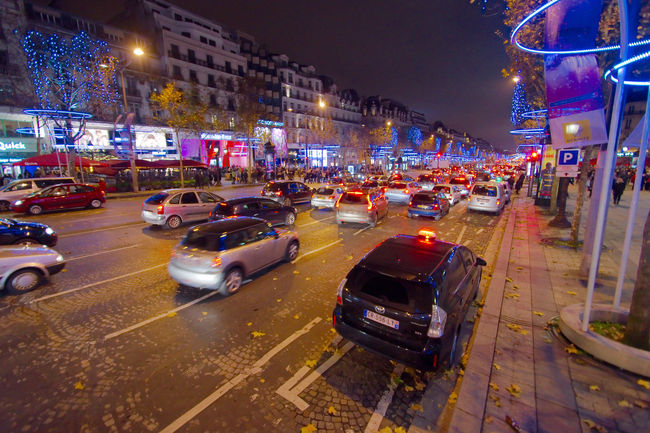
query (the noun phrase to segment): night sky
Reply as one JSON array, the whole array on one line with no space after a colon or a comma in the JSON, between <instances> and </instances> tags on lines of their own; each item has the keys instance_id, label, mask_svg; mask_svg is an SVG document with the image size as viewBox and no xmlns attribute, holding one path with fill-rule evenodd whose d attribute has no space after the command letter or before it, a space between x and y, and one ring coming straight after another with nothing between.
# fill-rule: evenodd
<instances>
[{"instance_id":1,"label":"night sky","mask_svg":"<svg viewBox=\"0 0 650 433\"><path fill-rule=\"evenodd\" d=\"M508 132L513 83L501 76L501 69L508 65L502 41L493 33L502 27L501 15L482 16L479 9L465 0L331 0L324 1L266 0L217 1L213 0L175 0L179 6L232 28L239 29L254 36L258 42L266 44L271 52L283 53L299 63L314 65L318 73L332 77L340 88L355 88L362 96L378 95L398 100L413 110L424 112L430 124L439 119L447 126L487 140L498 148L513 148L513 142ZM93 0L58 0L58 4L66 9L103 22L119 10L122 0L110 2Z\"/></svg>"}]
</instances>

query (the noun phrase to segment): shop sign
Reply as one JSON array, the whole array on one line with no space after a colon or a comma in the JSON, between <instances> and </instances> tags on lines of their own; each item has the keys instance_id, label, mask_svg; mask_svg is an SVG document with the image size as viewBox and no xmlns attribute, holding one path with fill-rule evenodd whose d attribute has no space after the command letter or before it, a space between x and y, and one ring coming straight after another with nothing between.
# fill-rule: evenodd
<instances>
[{"instance_id":1,"label":"shop sign","mask_svg":"<svg viewBox=\"0 0 650 433\"><path fill-rule=\"evenodd\" d=\"M0 141L0 151L22 150L26 150L26 146L25 143L21 142L16 142L12 141L10 142L6 142Z\"/></svg>"},{"instance_id":2,"label":"shop sign","mask_svg":"<svg viewBox=\"0 0 650 433\"><path fill-rule=\"evenodd\" d=\"M135 131L135 140L136 148L141 149L167 149L167 144L166 137L165 133L157 132L141 132Z\"/></svg>"}]
</instances>

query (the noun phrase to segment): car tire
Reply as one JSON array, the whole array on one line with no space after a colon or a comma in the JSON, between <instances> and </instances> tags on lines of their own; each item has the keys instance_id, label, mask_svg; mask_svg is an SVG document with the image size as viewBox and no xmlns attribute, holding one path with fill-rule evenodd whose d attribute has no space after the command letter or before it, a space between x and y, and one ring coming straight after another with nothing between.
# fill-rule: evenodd
<instances>
[{"instance_id":1,"label":"car tire","mask_svg":"<svg viewBox=\"0 0 650 433\"><path fill-rule=\"evenodd\" d=\"M443 217L439 214L435 216L434 215L434 220L437 221L441 221L439 220Z\"/></svg>"},{"instance_id":2,"label":"car tire","mask_svg":"<svg viewBox=\"0 0 650 433\"><path fill-rule=\"evenodd\" d=\"M22 269L15 272L9 276L5 284L6 291L12 294L19 294L26 293L36 288L40 283L43 277L43 273L39 270L34 268L25 268L27 269Z\"/></svg>"},{"instance_id":3,"label":"car tire","mask_svg":"<svg viewBox=\"0 0 650 433\"><path fill-rule=\"evenodd\" d=\"M236 267L229 270L226 275L219 289L220 294L224 296L229 296L239 291L243 280L243 273L241 269Z\"/></svg>"},{"instance_id":4,"label":"car tire","mask_svg":"<svg viewBox=\"0 0 650 433\"><path fill-rule=\"evenodd\" d=\"M285 255L285 259L287 262L291 262L295 260L297 258L299 251L299 245L298 241L295 240L290 242L287 248Z\"/></svg>"},{"instance_id":5,"label":"car tire","mask_svg":"<svg viewBox=\"0 0 650 433\"><path fill-rule=\"evenodd\" d=\"M413 218L414 216L411 212L407 212L407 217L409 218Z\"/></svg>"},{"instance_id":6,"label":"car tire","mask_svg":"<svg viewBox=\"0 0 650 433\"><path fill-rule=\"evenodd\" d=\"M16 245L43 245L35 239L31 238L22 238L13 243Z\"/></svg>"},{"instance_id":7,"label":"car tire","mask_svg":"<svg viewBox=\"0 0 650 433\"><path fill-rule=\"evenodd\" d=\"M168 218L166 223L169 228L171 229L175 229L179 227L182 223L182 219L179 216L173 215Z\"/></svg>"},{"instance_id":8,"label":"car tire","mask_svg":"<svg viewBox=\"0 0 650 433\"><path fill-rule=\"evenodd\" d=\"M99 199L94 199L89 203L90 207L96 209L101 207L102 203Z\"/></svg>"},{"instance_id":9,"label":"car tire","mask_svg":"<svg viewBox=\"0 0 650 433\"><path fill-rule=\"evenodd\" d=\"M292 212L288 212L286 217L285 220L285 225L287 226L291 226L295 223L296 219L296 215Z\"/></svg>"},{"instance_id":10,"label":"car tire","mask_svg":"<svg viewBox=\"0 0 650 433\"><path fill-rule=\"evenodd\" d=\"M283 205L286 206L291 206L292 204L292 203L291 199L287 197L283 201Z\"/></svg>"},{"instance_id":11,"label":"car tire","mask_svg":"<svg viewBox=\"0 0 650 433\"><path fill-rule=\"evenodd\" d=\"M41 206L37 205L30 205L28 209L28 213L32 215L37 215L41 214L43 210Z\"/></svg>"},{"instance_id":12,"label":"car tire","mask_svg":"<svg viewBox=\"0 0 650 433\"><path fill-rule=\"evenodd\" d=\"M372 228L376 227L378 218L377 214L375 212L371 218L370 223L369 221L369 226Z\"/></svg>"},{"instance_id":13,"label":"car tire","mask_svg":"<svg viewBox=\"0 0 650 433\"><path fill-rule=\"evenodd\" d=\"M10 202L2 200L1 202L0 200L0 211L8 211L10 208Z\"/></svg>"}]
</instances>

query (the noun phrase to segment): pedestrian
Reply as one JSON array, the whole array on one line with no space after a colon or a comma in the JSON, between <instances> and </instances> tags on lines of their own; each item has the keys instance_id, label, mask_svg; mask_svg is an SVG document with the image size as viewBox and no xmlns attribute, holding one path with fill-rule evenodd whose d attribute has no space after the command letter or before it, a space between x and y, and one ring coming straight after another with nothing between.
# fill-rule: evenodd
<instances>
[{"instance_id":1,"label":"pedestrian","mask_svg":"<svg viewBox=\"0 0 650 433\"><path fill-rule=\"evenodd\" d=\"M519 194L524 182L525 178L526 177L524 173L521 173L515 185L516 193Z\"/></svg>"},{"instance_id":2,"label":"pedestrian","mask_svg":"<svg viewBox=\"0 0 650 433\"><path fill-rule=\"evenodd\" d=\"M106 193L107 185L104 179L105 178L100 178L98 185L100 191L104 194Z\"/></svg>"},{"instance_id":3,"label":"pedestrian","mask_svg":"<svg viewBox=\"0 0 650 433\"><path fill-rule=\"evenodd\" d=\"M620 176L617 176L613 183L612 190L613 194L613 198L614 204L618 205L620 201L622 195L625 189L625 183L624 179Z\"/></svg>"}]
</instances>

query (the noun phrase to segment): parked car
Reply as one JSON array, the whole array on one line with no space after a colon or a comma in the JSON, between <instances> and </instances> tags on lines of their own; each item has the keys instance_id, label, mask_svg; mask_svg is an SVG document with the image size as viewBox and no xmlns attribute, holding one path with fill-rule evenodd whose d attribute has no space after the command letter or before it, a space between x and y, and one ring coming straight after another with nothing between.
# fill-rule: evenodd
<instances>
[{"instance_id":1,"label":"parked car","mask_svg":"<svg viewBox=\"0 0 650 433\"><path fill-rule=\"evenodd\" d=\"M43 245L51 247L55 246L58 238L54 230L45 224L30 222L19 221L7 218L0 218L0 245L21 244Z\"/></svg>"},{"instance_id":2,"label":"parked car","mask_svg":"<svg viewBox=\"0 0 650 433\"><path fill-rule=\"evenodd\" d=\"M469 192L472 185L471 181L468 177L464 176L457 176L450 179L448 183L451 185L455 185L460 188L461 198L466 198L469 196Z\"/></svg>"},{"instance_id":3,"label":"parked car","mask_svg":"<svg viewBox=\"0 0 650 433\"><path fill-rule=\"evenodd\" d=\"M183 285L201 289L217 290L225 296L232 295L239 290L245 278L280 261L293 261L297 257L299 249L299 239L294 231L275 229L268 222L258 218L248 217L233 217L203 224L190 228L183 240L173 249L168 268L171 278Z\"/></svg>"},{"instance_id":4,"label":"parked car","mask_svg":"<svg viewBox=\"0 0 650 433\"><path fill-rule=\"evenodd\" d=\"M97 187L92 185L75 183L71 184L63 184L52 186L30 194L12 203L11 210L15 212L36 215L40 214L44 211L77 208L99 208L106 201L104 192Z\"/></svg>"},{"instance_id":5,"label":"parked car","mask_svg":"<svg viewBox=\"0 0 650 433\"><path fill-rule=\"evenodd\" d=\"M449 213L450 207L451 206L444 193L440 192L422 191L413 195L413 196L409 204L407 215L410 218L418 216L432 217L438 220L443 216Z\"/></svg>"},{"instance_id":6,"label":"parked car","mask_svg":"<svg viewBox=\"0 0 650 433\"><path fill-rule=\"evenodd\" d=\"M300 203L310 203L313 194L313 190L302 182L292 181L270 181L266 183L261 192L262 196L267 197L289 206Z\"/></svg>"},{"instance_id":7,"label":"parked car","mask_svg":"<svg viewBox=\"0 0 650 433\"><path fill-rule=\"evenodd\" d=\"M17 180L10 183L0 188L0 210L3 211L9 210L11 203L23 197L47 187L60 184L68 184L75 183L75 180L71 177L59 177L55 178L36 178Z\"/></svg>"},{"instance_id":8,"label":"parked car","mask_svg":"<svg viewBox=\"0 0 650 433\"><path fill-rule=\"evenodd\" d=\"M439 184L434 186L432 190L434 192L443 192L452 206L456 204L461 201L461 194L460 189L457 185L443 184Z\"/></svg>"},{"instance_id":9,"label":"parked car","mask_svg":"<svg viewBox=\"0 0 650 433\"><path fill-rule=\"evenodd\" d=\"M209 214L209 220L214 221L233 216L247 216L260 218L269 222L273 225L285 225L290 226L294 224L297 216L297 210L293 207L289 206L285 206L271 199L262 197L242 197L223 201L218 203Z\"/></svg>"},{"instance_id":10,"label":"parked car","mask_svg":"<svg viewBox=\"0 0 650 433\"><path fill-rule=\"evenodd\" d=\"M343 188L339 185L335 184L331 184L317 188L312 196L311 201L311 206L317 209L321 207L326 208L333 209L338 199L343 192Z\"/></svg>"},{"instance_id":11,"label":"parked car","mask_svg":"<svg viewBox=\"0 0 650 433\"><path fill-rule=\"evenodd\" d=\"M412 195L421 190L420 186L416 182L412 181L394 181L389 184L385 191L385 195L388 201L392 202L408 204Z\"/></svg>"},{"instance_id":12,"label":"parked car","mask_svg":"<svg viewBox=\"0 0 650 433\"><path fill-rule=\"evenodd\" d=\"M170 228L174 229L179 227L182 223L207 220L211 211L212 211L217 203L224 201L223 198L213 193L198 189L189 189L170 189L162 191L146 199L143 205L141 216L144 221L150 224L160 226L166 225Z\"/></svg>"},{"instance_id":13,"label":"parked car","mask_svg":"<svg viewBox=\"0 0 650 433\"><path fill-rule=\"evenodd\" d=\"M28 246L8 246L6 247L0 247L0 288L12 294L19 294L27 292L34 289L42 282L63 269L65 265L64 257L57 252L45 246L40 247Z\"/></svg>"},{"instance_id":14,"label":"parked car","mask_svg":"<svg viewBox=\"0 0 650 433\"><path fill-rule=\"evenodd\" d=\"M388 203L381 189L356 189L355 190L347 191L342 194L335 205L337 225L343 224L348 222L357 223L368 224L372 227L376 226L378 220L387 216L388 212Z\"/></svg>"},{"instance_id":15,"label":"parked car","mask_svg":"<svg viewBox=\"0 0 650 433\"><path fill-rule=\"evenodd\" d=\"M477 211L482 211L494 213L498 215L505 206L506 196L503 185L495 182L479 182L474 185L471 192L468 203L468 212Z\"/></svg>"},{"instance_id":16,"label":"parked car","mask_svg":"<svg viewBox=\"0 0 650 433\"><path fill-rule=\"evenodd\" d=\"M340 283L337 290L336 305L333 312L333 325L340 335L357 344L382 355L424 370L433 370L445 364L452 366L457 359L458 339L462 322L470 305L477 294L485 261L464 246L437 240L433 231L424 229L416 236L402 234L386 239L361 259Z\"/></svg>"},{"instance_id":17,"label":"parked car","mask_svg":"<svg viewBox=\"0 0 650 433\"><path fill-rule=\"evenodd\" d=\"M423 191L424 190L432 190L434 186L438 183L438 180L436 176L432 175L422 174L417 177L417 182Z\"/></svg>"}]
</instances>

